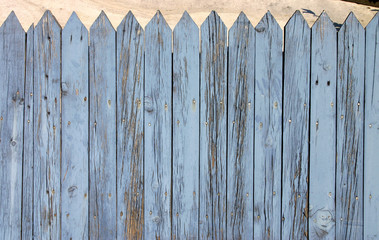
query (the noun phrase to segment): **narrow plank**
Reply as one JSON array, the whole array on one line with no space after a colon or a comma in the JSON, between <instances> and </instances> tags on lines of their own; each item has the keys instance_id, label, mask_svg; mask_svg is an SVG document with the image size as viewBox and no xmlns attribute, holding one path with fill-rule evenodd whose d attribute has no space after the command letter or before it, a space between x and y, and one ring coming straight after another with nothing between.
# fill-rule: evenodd
<instances>
[{"instance_id":1,"label":"narrow plank","mask_svg":"<svg viewBox=\"0 0 379 240\"><path fill-rule=\"evenodd\" d=\"M227 145L226 140L227 101L227 28L217 13L213 10L201 26L201 77L200 90L201 94L200 99L200 151L200 207L199 226L200 238L217 239L226 239L226 233L226 151Z\"/></svg>"},{"instance_id":2,"label":"narrow plank","mask_svg":"<svg viewBox=\"0 0 379 240\"><path fill-rule=\"evenodd\" d=\"M255 86L255 102L254 169L254 239L279 239L281 230L281 181L282 125L282 66L283 57L282 53L283 39L283 34L282 30L275 19L270 12L267 12L256 27L256 50L255 75L256 79Z\"/></svg>"},{"instance_id":3,"label":"narrow plank","mask_svg":"<svg viewBox=\"0 0 379 240\"><path fill-rule=\"evenodd\" d=\"M364 76L365 34L364 29L352 12L345 21L338 33L338 57L337 61L338 65L337 96L337 154L336 177L336 239L359 239L363 238L363 121L364 99Z\"/></svg>"},{"instance_id":4,"label":"narrow plank","mask_svg":"<svg viewBox=\"0 0 379 240\"><path fill-rule=\"evenodd\" d=\"M144 92L143 94L144 78L144 31L131 12L129 12L117 28L117 102L117 206L118 214L117 227L117 239L142 239L144 218L143 179L143 106Z\"/></svg>"},{"instance_id":5,"label":"narrow plank","mask_svg":"<svg viewBox=\"0 0 379 240\"><path fill-rule=\"evenodd\" d=\"M24 142L23 173L23 179L22 214L22 239L32 239L33 233L33 214L34 210L33 199L33 185L34 179L33 170L34 166L33 149L34 138L33 133L34 120L33 113L33 87L34 83L33 76L33 72L34 30L34 25L31 25L27 31L26 44L26 57L25 61L26 65L25 74L25 86L24 97L25 101L24 114Z\"/></svg>"},{"instance_id":6,"label":"narrow plank","mask_svg":"<svg viewBox=\"0 0 379 240\"><path fill-rule=\"evenodd\" d=\"M283 158L282 193L282 239L301 239L308 236L308 171L309 149L309 109L310 65L310 30L307 23L299 11L296 11L285 27L284 69L283 124Z\"/></svg>"},{"instance_id":7,"label":"narrow plank","mask_svg":"<svg viewBox=\"0 0 379 240\"><path fill-rule=\"evenodd\" d=\"M90 121L89 125L90 129L90 166L89 201L90 207L89 216L90 222L89 237L96 239L116 239L116 131L116 37L116 33L105 13L102 11L98 18L94 22L90 29L89 67L90 73L90 81L89 85L90 89Z\"/></svg>"},{"instance_id":8,"label":"narrow plank","mask_svg":"<svg viewBox=\"0 0 379 240\"><path fill-rule=\"evenodd\" d=\"M145 239L167 239L171 237L171 200L172 196L171 167L172 141L171 137L172 131L172 55L172 32L159 10L145 28L145 76L144 121L145 137L144 141L145 153L145 162L144 189L145 203L144 207L145 225L144 234Z\"/></svg>"},{"instance_id":9,"label":"narrow plank","mask_svg":"<svg viewBox=\"0 0 379 240\"><path fill-rule=\"evenodd\" d=\"M25 43L26 35L17 18L14 12L12 11L0 28L0 84L1 88L0 103L0 186L0 238L5 239L21 239L21 217L22 195L22 174L23 152L24 94L25 66Z\"/></svg>"},{"instance_id":10,"label":"narrow plank","mask_svg":"<svg viewBox=\"0 0 379 240\"><path fill-rule=\"evenodd\" d=\"M228 148L227 161L227 216L227 239L252 239L254 234L253 230L254 204L253 198L254 188L254 129L254 76L255 48L255 31L245 14L241 12L239 16L229 31L228 80L228 127L227 144Z\"/></svg>"},{"instance_id":11,"label":"narrow plank","mask_svg":"<svg viewBox=\"0 0 379 240\"><path fill-rule=\"evenodd\" d=\"M69 19L62 32L62 172L61 176L62 190L62 239L84 239L88 238L88 151L88 121L89 113L87 100L89 91L88 86L88 31L74 12Z\"/></svg>"},{"instance_id":12,"label":"narrow plank","mask_svg":"<svg viewBox=\"0 0 379 240\"><path fill-rule=\"evenodd\" d=\"M335 105L336 101L337 41L337 33L333 23L325 12L323 12L312 27L311 64L311 98L310 135L309 198L309 237L312 239L335 239L335 168L336 146L336 109Z\"/></svg>"},{"instance_id":13,"label":"narrow plank","mask_svg":"<svg viewBox=\"0 0 379 240\"><path fill-rule=\"evenodd\" d=\"M172 234L174 239L198 239L198 218L199 196L199 104L200 93L199 88L200 83L199 78L199 29L187 12L185 12L174 30L173 37L173 122L173 202L172 209L173 213Z\"/></svg>"},{"instance_id":14,"label":"narrow plank","mask_svg":"<svg viewBox=\"0 0 379 240\"><path fill-rule=\"evenodd\" d=\"M377 13L366 28L366 66L365 95L365 117L364 150L364 239L375 239L379 238L379 194L378 175L379 163L378 159L379 153L379 140L378 142L379 130L379 72L377 68L379 61L379 14Z\"/></svg>"},{"instance_id":15,"label":"narrow plank","mask_svg":"<svg viewBox=\"0 0 379 240\"><path fill-rule=\"evenodd\" d=\"M34 204L33 234L35 238L45 239L52 238L57 240L60 236L60 219L61 213L60 204L61 186L60 178L61 160L60 156L61 148L60 142L61 134L60 114L61 68L61 28L60 26L50 11L46 11L41 19L35 27L34 42L34 91L33 95L34 107Z\"/></svg>"}]
</instances>

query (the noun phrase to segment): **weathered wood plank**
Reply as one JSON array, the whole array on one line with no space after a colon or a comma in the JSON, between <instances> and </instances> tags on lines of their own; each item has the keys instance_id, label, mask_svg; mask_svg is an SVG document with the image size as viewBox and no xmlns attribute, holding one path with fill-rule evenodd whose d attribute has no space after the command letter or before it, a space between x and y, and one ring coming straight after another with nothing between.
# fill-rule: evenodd
<instances>
[{"instance_id":1,"label":"weathered wood plank","mask_svg":"<svg viewBox=\"0 0 379 240\"><path fill-rule=\"evenodd\" d=\"M255 88L255 130L254 167L254 239L279 239L281 230L281 186L282 120L282 62L283 57L282 53L283 35L282 30L270 12L267 12L256 27L256 52L255 73L256 77Z\"/></svg>"},{"instance_id":2,"label":"weathered wood plank","mask_svg":"<svg viewBox=\"0 0 379 240\"><path fill-rule=\"evenodd\" d=\"M33 76L33 72L34 30L34 25L31 25L28 30L26 40L25 79L25 86L24 97L25 101L24 114L24 142L23 173L23 178L22 221L22 239L32 239L33 233L33 214L34 210L33 199L33 184L34 180L33 175L34 162L33 157L33 145L34 141L33 130L34 121L33 112L33 87L34 83Z\"/></svg>"},{"instance_id":3,"label":"weathered wood plank","mask_svg":"<svg viewBox=\"0 0 379 240\"><path fill-rule=\"evenodd\" d=\"M2 25L0 29L0 108L0 186L0 239L21 239L21 217L22 195L22 175L23 153L24 94L25 68L25 41L26 35L17 18L14 12L11 13Z\"/></svg>"},{"instance_id":4,"label":"weathered wood plank","mask_svg":"<svg viewBox=\"0 0 379 240\"><path fill-rule=\"evenodd\" d=\"M200 113L200 209L199 224L200 238L219 239L226 239L226 153L227 143L226 144L227 115L227 28L217 13L213 10L201 26L201 54Z\"/></svg>"},{"instance_id":5,"label":"weathered wood plank","mask_svg":"<svg viewBox=\"0 0 379 240\"><path fill-rule=\"evenodd\" d=\"M229 31L228 80L228 131L227 144L228 148L227 163L227 216L227 239L252 239L254 234L253 230L254 204L253 200L254 186L254 140L254 84L255 40L255 30L244 13L241 13Z\"/></svg>"},{"instance_id":6,"label":"weathered wood plank","mask_svg":"<svg viewBox=\"0 0 379 240\"><path fill-rule=\"evenodd\" d=\"M60 204L61 192L61 173L61 160L60 156L61 150L61 126L60 122L61 82L61 28L53 15L47 10L35 28L34 41L34 90L33 94L34 100L34 184L34 213L33 236L39 239L58 239L60 236L60 227L61 208Z\"/></svg>"},{"instance_id":7,"label":"weathered wood plank","mask_svg":"<svg viewBox=\"0 0 379 240\"><path fill-rule=\"evenodd\" d=\"M116 149L116 45L116 33L104 12L102 12L91 27L90 30L89 68L90 72L90 103L90 165L90 181L89 188L90 210L89 216L90 222L89 237L96 239L116 239Z\"/></svg>"},{"instance_id":8,"label":"weathered wood plank","mask_svg":"<svg viewBox=\"0 0 379 240\"><path fill-rule=\"evenodd\" d=\"M145 173L144 177L145 201L144 209L145 223L145 239L168 239L171 235L171 200L172 196L171 167L172 141L171 137L172 131L172 63L172 32L159 10L145 28L145 75L144 122L145 136L144 140L145 154Z\"/></svg>"},{"instance_id":9,"label":"weathered wood plank","mask_svg":"<svg viewBox=\"0 0 379 240\"><path fill-rule=\"evenodd\" d=\"M141 239L143 235L144 212L143 177L143 108L144 64L144 31L131 12L129 12L117 28L117 94L118 98L117 103L117 155L117 213L118 217L117 224L117 239Z\"/></svg>"},{"instance_id":10,"label":"weathered wood plank","mask_svg":"<svg viewBox=\"0 0 379 240\"><path fill-rule=\"evenodd\" d=\"M62 171L61 175L62 191L62 239L84 239L88 238L88 151L88 119L89 115L87 98L89 93L88 82L88 31L74 12L69 19L62 32Z\"/></svg>"},{"instance_id":11,"label":"weathered wood plank","mask_svg":"<svg viewBox=\"0 0 379 240\"><path fill-rule=\"evenodd\" d=\"M200 125L199 120L199 99L200 95L199 66L199 29L186 11L174 29L173 38L173 133L173 197L172 210L173 214L172 231L172 235L174 239L198 239L198 218L199 196L199 129Z\"/></svg>"},{"instance_id":12,"label":"weathered wood plank","mask_svg":"<svg viewBox=\"0 0 379 240\"><path fill-rule=\"evenodd\" d=\"M364 99L364 75L365 33L363 28L352 12L348 17L338 33L338 57L337 102L337 156L336 179L336 239L361 239L363 236L363 121Z\"/></svg>"},{"instance_id":13,"label":"weathered wood plank","mask_svg":"<svg viewBox=\"0 0 379 240\"><path fill-rule=\"evenodd\" d=\"M337 33L333 23L325 12L323 12L312 27L311 64L311 98L310 133L309 198L309 237L312 239L335 239L335 168L336 146L336 91Z\"/></svg>"},{"instance_id":14,"label":"weathered wood plank","mask_svg":"<svg viewBox=\"0 0 379 240\"><path fill-rule=\"evenodd\" d=\"M310 30L307 23L299 11L296 11L285 27L284 68L285 68L284 75L283 130L283 158L282 193L282 239L301 239L307 237L308 233L308 171L309 149L309 90L310 84L309 80L310 76Z\"/></svg>"},{"instance_id":15,"label":"weathered wood plank","mask_svg":"<svg viewBox=\"0 0 379 240\"><path fill-rule=\"evenodd\" d=\"M364 239L371 240L379 238L379 183L378 175L379 163L378 159L379 153L379 143L378 139L379 135L379 73L378 69L379 57L379 14L377 13L366 28L366 54L365 97L365 118L364 149Z\"/></svg>"}]
</instances>

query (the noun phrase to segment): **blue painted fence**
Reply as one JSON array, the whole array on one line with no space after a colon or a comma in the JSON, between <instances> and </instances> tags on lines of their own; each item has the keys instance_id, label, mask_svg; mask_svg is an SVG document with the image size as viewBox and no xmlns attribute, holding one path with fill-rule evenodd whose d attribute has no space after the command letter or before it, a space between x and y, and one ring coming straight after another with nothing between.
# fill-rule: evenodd
<instances>
[{"instance_id":1,"label":"blue painted fence","mask_svg":"<svg viewBox=\"0 0 379 240\"><path fill-rule=\"evenodd\" d=\"M0 239L284 239L379 239L379 13L364 29L352 12L339 30L324 11L311 28L298 10L290 19L283 31L269 11L254 28L242 12L229 31L215 11L211 12L199 29L186 12L172 31L159 11L143 30L130 11L115 30L103 11L88 32L74 12L63 29L48 10L36 26L31 26L25 34L13 11L0 29Z\"/></svg>"}]
</instances>

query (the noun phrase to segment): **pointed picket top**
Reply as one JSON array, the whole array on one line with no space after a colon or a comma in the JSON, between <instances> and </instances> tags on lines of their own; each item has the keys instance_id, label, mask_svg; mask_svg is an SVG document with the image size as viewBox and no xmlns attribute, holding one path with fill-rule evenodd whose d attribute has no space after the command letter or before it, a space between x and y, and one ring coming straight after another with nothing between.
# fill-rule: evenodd
<instances>
[{"instance_id":1,"label":"pointed picket top","mask_svg":"<svg viewBox=\"0 0 379 240\"><path fill-rule=\"evenodd\" d=\"M190 28L191 30L198 29L198 28L197 24L196 24L188 13L189 12L185 11L184 12L181 18L174 28L174 33L176 29L181 29Z\"/></svg>"},{"instance_id":2,"label":"pointed picket top","mask_svg":"<svg viewBox=\"0 0 379 240\"><path fill-rule=\"evenodd\" d=\"M299 10L296 10L294 14L291 17L284 27L285 29L291 26L291 27L295 25L300 24L307 27L309 30L309 26L307 22L304 17ZM299 27L297 26L296 26L297 28Z\"/></svg>"},{"instance_id":3,"label":"pointed picket top","mask_svg":"<svg viewBox=\"0 0 379 240\"><path fill-rule=\"evenodd\" d=\"M97 18L91 26L90 29L90 31L92 31L96 29L106 29L110 30L115 31L115 30L109 19L103 9Z\"/></svg>"},{"instance_id":4,"label":"pointed picket top","mask_svg":"<svg viewBox=\"0 0 379 240\"><path fill-rule=\"evenodd\" d=\"M379 12L377 12L367 25L366 27L366 31L367 29L376 28L378 25L379 27Z\"/></svg>"},{"instance_id":5,"label":"pointed picket top","mask_svg":"<svg viewBox=\"0 0 379 240\"><path fill-rule=\"evenodd\" d=\"M148 23L146 26L146 31L152 27L158 26L166 29L170 29L171 32L171 29L165 19L160 11L158 10L154 16Z\"/></svg>"},{"instance_id":6,"label":"pointed picket top","mask_svg":"<svg viewBox=\"0 0 379 240\"><path fill-rule=\"evenodd\" d=\"M125 17L123 19L117 28L117 32L121 33L125 31L125 27L128 25L134 26L137 31L141 31L139 32L143 33L143 29L142 27L131 11L129 11Z\"/></svg>"},{"instance_id":7,"label":"pointed picket top","mask_svg":"<svg viewBox=\"0 0 379 240\"><path fill-rule=\"evenodd\" d=\"M339 31L339 32L343 32L346 27L354 26L355 25L360 29L364 30L363 26L362 25L357 18L353 12L350 12L349 14L343 23Z\"/></svg>"},{"instance_id":8,"label":"pointed picket top","mask_svg":"<svg viewBox=\"0 0 379 240\"><path fill-rule=\"evenodd\" d=\"M260 32L265 31L266 28L272 29L276 29L276 31L278 31L282 32L282 30L280 26L274 17L271 13L272 12L268 11L267 12L261 19L255 28L257 32Z\"/></svg>"},{"instance_id":9,"label":"pointed picket top","mask_svg":"<svg viewBox=\"0 0 379 240\"><path fill-rule=\"evenodd\" d=\"M221 26L226 29L226 25L224 23L221 18L215 10L212 10L211 12L205 20L201 25L201 29L203 29L209 22L214 21L216 22L220 22Z\"/></svg>"},{"instance_id":10,"label":"pointed picket top","mask_svg":"<svg viewBox=\"0 0 379 240\"><path fill-rule=\"evenodd\" d=\"M86 30L86 28L82 22L77 15L75 11L74 11L68 20L63 30L63 32L67 29L71 29L72 27L76 27L76 26L81 28L85 28ZM88 33L88 30L87 31Z\"/></svg>"},{"instance_id":11,"label":"pointed picket top","mask_svg":"<svg viewBox=\"0 0 379 240\"><path fill-rule=\"evenodd\" d=\"M31 33L34 29L34 23L32 23L28 29L27 32L27 34Z\"/></svg>"},{"instance_id":12,"label":"pointed picket top","mask_svg":"<svg viewBox=\"0 0 379 240\"><path fill-rule=\"evenodd\" d=\"M247 17L243 11L241 11L239 15L233 24L229 31L229 32L233 32L234 31L238 28L246 28L246 29L250 28L254 29L254 28L250 21Z\"/></svg>"},{"instance_id":13,"label":"pointed picket top","mask_svg":"<svg viewBox=\"0 0 379 240\"><path fill-rule=\"evenodd\" d=\"M18 19L14 11L11 11L11 12L3 23L0 28L4 28L5 29L9 28L17 31L23 31L25 32Z\"/></svg>"},{"instance_id":14,"label":"pointed picket top","mask_svg":"<svg viewBox=\"0 0 379 240\"><path fill-rule=\"evenodd\" d=\"M320 15L315 22L312 27L312 31L336 31L336 29L333 23L333 22L325 11L323 11Z\"/></svg>"},{"instance_id":15,"label":"pointed picket top","mask_svg":"<svg viewBox=\"0 0 379 240\"><path fill-rule=\"evenodd\" d=\"M51 28L57 28L62 29L61 25L59 23L54 16L50 10L46 10L41 18L37 24L35 28L38 29L46 22L49 22L49 25L51 25L50 29Z\"/></svg>"}]
</instances>

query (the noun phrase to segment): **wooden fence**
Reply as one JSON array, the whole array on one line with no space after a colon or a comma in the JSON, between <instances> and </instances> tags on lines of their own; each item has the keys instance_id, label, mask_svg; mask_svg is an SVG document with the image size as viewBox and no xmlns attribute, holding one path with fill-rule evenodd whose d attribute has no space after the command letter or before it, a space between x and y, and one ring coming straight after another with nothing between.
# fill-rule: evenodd
<instances>
[{"instance_id":1,"label":"wooden fence","mask_svg":"<svg viewBox=\"0 0 379 240\"><path fill-rule=\"evenodd\" d=\"M324 11L311 29L298 10L290 19L283 32L269 11L254 28L242 12L229 32L216 12L212 12L199 29L186 12L172 32L159 11L143 30L130 11L115 31L103 11L88 32L74 12L63 30L48 10L36 26L32 26L25 32L12 12L0 28L0 185L0 239L9 239L196 239L379 239L379 13L364 29L355 16L351 13L338 31Z\"/></svg>"}]
</instances>

